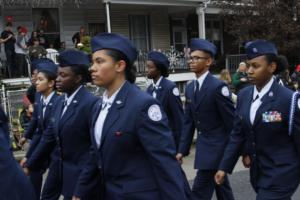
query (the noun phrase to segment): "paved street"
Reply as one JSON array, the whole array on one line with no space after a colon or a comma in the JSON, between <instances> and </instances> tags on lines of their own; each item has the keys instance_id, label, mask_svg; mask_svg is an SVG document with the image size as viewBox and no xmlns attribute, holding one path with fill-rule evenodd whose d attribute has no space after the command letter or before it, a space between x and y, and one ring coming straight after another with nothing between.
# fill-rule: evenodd
<instances>
[{"instance_id":1,"label":"paved street","mask_svg":"<svg viewBox=\"0 0 300 200\"><path fill-rule=\"evenodd\" d=\"M249 182L249 171L243 167L243 166L240 160L235 168L234 173L230 176L229 177L230 181L236 200L255 200L255 194ZM194 158L195 154L195 148L193 147L189 156L184 159L183 168L191 185L195 176L196 172L197 171L193 169ZM300 187L293 196L293 200L299 200L300 198ZM20 157L24 156L24 152L16 152L15 155L18 158L22 158ZM212 200L216 200L215 196Z\"/></svg>"},{"instance_id":2,"label":"paved street","mask_svg":"<svg viewBox=\"0 0 300 200\"><path fill-rule=\"evenodd\" d=\"M236 200L255 200L255 194L250 184L249 179L249 171L243 167L243 166L240 160L235 168L234 173L230 176L229 177L230 181L234 194ZM197 171L193 169L193 165L195 153L195 149L193 148L190 155L186 158L184 159L183 168L186 173L188 179L191 184L192 184L194 178ZM292 199L295 200L300 200L300 188L298 188ZM212 200L216 200L215 196Z\"/></svg>"}]
</instances>

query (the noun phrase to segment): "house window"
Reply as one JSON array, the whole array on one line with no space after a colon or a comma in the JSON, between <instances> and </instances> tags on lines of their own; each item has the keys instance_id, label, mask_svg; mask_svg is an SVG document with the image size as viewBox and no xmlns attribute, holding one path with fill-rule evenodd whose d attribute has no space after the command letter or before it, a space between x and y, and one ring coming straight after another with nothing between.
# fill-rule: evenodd
<instances>
[{"instance_id":1,"label":"house window","mask_svg":"<svg viewBox=\"0 0 300 200\"><path fill-rule=\"evenodd\" d=\"M147 51L150 49L150 45L149 39L150 41L149 32L149 20L148 16L144 15L131 15L130 14L129 19L130 38L138 50Z\"/></svg>"}]
</instances>

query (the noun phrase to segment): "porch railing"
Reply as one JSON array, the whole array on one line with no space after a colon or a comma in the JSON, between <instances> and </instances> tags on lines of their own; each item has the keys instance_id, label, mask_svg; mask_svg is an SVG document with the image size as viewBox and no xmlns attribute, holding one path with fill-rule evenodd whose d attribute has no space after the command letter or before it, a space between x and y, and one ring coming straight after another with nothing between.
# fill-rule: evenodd
<instances>
[{"instance_id":1,"label":"porch railing","mask_svg":"<svg viewBox=\"0 0 300 200\"><path fill-rule=\"evenodd\" d=\"M172 46L171 45L170 49L164 50L156 50L166 55L168 58L170 62L169 72L172 73L178 73L183 72L188 70L187 60L188 56L188 54L184 52L178 51ZM137 71L138 75L142 76L145 75L146 71L146 66L147 56L148 52L143 51L139 51L138 58L136 62Z\"/></svg>"},{"instance_id":2,"label":"porch railing","mask_svg":"<svg viewBox=\"0 0 300 200\"><path fill-rule=\"evenodd\" d=\"M158 50L167 56L170 62L169 72L172 73L178 73L183 72L188 70L187 59L188 58L187 53L178 51L172 46L171 45L170 49L164 50ZM137 75L140 76L144 76L146 72L146 66L147 56L148 52L144 51L139 51L137 60L135 64L137 68ZM5 58L4 59L0 59L0 77L3 78L7 78L8 74L7 71L8 71ZM52 60L57 64L58 62L57 58L59 54L57 51L51 51L47 49L48 53L47 53L46 57ZM26 60L28 65L28 72L30 76L30 66L31 60L30 62L29 56L26 56Z\"/></svg>"}]
</instances>

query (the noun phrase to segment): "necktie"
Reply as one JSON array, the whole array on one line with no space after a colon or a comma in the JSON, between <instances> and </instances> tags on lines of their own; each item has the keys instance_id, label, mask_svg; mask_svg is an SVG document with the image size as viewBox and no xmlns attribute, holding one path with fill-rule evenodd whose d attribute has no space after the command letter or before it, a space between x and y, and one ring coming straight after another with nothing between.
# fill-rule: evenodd
<instances>
[{"instance_id":1,"label":"necktie","mask_svg":"<svg viewBox=\"0 0 300 200\"><path fill-rule=\"evenodd\" d=\"M253 124L255 120L256 113L260 105L260 103L256 101L259 99L259 95L257 94L255 98L252 100L250 108L250 121L252 125L253 125Z\"/></svg>"},{"instance_id":2,"label":"necktie","mask_svg":"<svg viewBox=\"0 0 300 200\"><path fill-rule=\"evenodd\" d=\"M61 117L63 117L64 114L67 109L68 105L68 103L66 99L63 104L63 108L62 111L63 109Z\"/></svg>"},{"instance_id":3,"label":"necktie","mask_svg":"<svg viewBox=\"0 0 300 200\"><path fill-rule=\"evenodd\" d=\"M195 80L195 92L194 99L196 102L198 98L199 99L200 92L199 89L199 84L198 80Z\"/></svg>"},{"instance_id":4,"label":"necktie","mask_svg":"<svg viewBox=\"0 0 300 200\"><path fill-rule=\"evenodd\" d=\"M259 95L257 94L255 98L253 99L251 103L254 103L258 98L259 100Z\"/></svg>"},{"instance_id":5,"label":"necktie","mask_svg":"<svg viewBox=\"0 0 300 200\"><path fill-rule=\"evenodd\" d=\"M152 93L157 91L157 89L155 85L154 84L152 91Z\"/></svg>"},{"instance_id":6,"label":"necktie","mask_svg":"<svg viewBox=\"0 0 300 200\"><path fill-rule=\"evenodd\" d=\"M47 105L42 99L42 108L44 109Z\"/></svg>"},{"instance_id":7,"label":"necktie","mask_svg":"<svg viewBox=\"0 0 300 200\"><path fill-rule=\"evenodd\" d=\"M157 95L157 91L158 89L156 85L153 85L152 94L152 95L155 99Z\"/></svg>"},{"instance_id":8,"label":"necktie","mask_svg":"<svg viewBox=\"0 0 300 200\"><path fill-rule=\"evenodd\" d=\"M43 117L44 117L47 104L43 101L45 100L42 100L42 107Z\"/></svg>"},{"instance_id":9,"label":"necktie","mask_svg":"<svg viewBox=\"0 0 300 200\"><path fill-rule=\"evenodd\" d=\"M195 84L195 92L199 91L199 83L196 79Z\"/></svg>"}]
</instances>

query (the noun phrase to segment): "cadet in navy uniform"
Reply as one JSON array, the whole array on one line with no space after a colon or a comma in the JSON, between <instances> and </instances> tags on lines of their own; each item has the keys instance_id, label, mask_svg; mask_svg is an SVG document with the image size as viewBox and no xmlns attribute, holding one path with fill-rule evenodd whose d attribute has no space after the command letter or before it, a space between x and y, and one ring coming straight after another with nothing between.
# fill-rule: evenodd
<instances>
[{"instance_id":1,"label":"cadet in navy uniform","mask_svg":"<svg viewBox=\"0 0 300 200\"><path fill-rule=\"evenodd\" d=\"M31 95L27 95L27 97L29 97L30 102L33 104L34 110L28 127L25 132L23 137L21 138L19 143L21 146L25 144L25 143L29 138L30 140L32 139L34 134L38 131L38 126L37 128L38 122L38 115L37 117L38 111L37 113L38 108L38 104L40 100L41 97L39 92L36 92L36 77L38 72L39 64L44 63L49 63L47 62L53 63L53 61L47 58L42 58L40 59L36 59L31 63L31 67L33 72L32 79L33 84L29 87L33 88L32 91L33 91Z\"/></svg>"},{"instance_id":2,"label":"cadet in navy uniform","mask_svg":"<svg viewBox=\"0 0 300 200\"><path fill-rule=\"evenodd\" d=\"M179 141L181 133L183 121L183 108L181 100L179 91L175 83L174 83L164 77L168 77L169 59L162 53L153 51L148 53L147 68L147 78L153 79L153 83L147 88L147 92L155 98L160 102L167 116L169 122L169 126L173 133L174 141L175 139L176 148L178 148Z\"/></svg>"},{"instance_id":3,"label":"cadet in navy uniform","mask_svg":"<svg viewBox=\"0 0 300 200\"><path fill-rule=\"evenodd\" d=\"M20 167L15 160L11 151L10 148L7 136L8 134L8 120L1 107L0 110L0 178L0 200L36 200L35 193L32 185L22 171Z\"/></svg>"},{"instance_id":4,"label":"cadet in navy uniform","mask_svg":"<svg viewBox=\"0 0 300 200\"><path fill-rule=\"evenodd\" d=\"M182 157L188 155L192 142L194 136L195 128L197 129L196 154L194 168L198 169L192 190L193 198L197 200L206 200L211 199L215 188L218 199L225 199L230 200L234 199L230 185L227 176L225 184L220 187L215 184L214 179L214 175L218 169L226 145L233 125L234 109L233 103L231 99L231 95L226 83L219 80L209 73L209 68L212 64L217 51L215 45L203 39L192 39L190 43L191 53L189 61L190 70L196 74L197 80L193 81L186 86L186 99L184 121L182 134L178 152L177 159L182 163Z\"/></svg>"},{"instance_id":5,"label":"cadet in navy uniform","mask_svg":"<svg viewBox=\"0 0 300 200\"><path fill-rule=\"evenodd\" d=\"M36 65L37 71L36 89L40 94L40 99L36 99L37 105L35 106L35 110L37 117L37 125L36 130L31 141L29 150L27 152L26 157L21 160L21 166L23 166L26 161L32 154L34 152L40 141L44 130L45 130L49 123L51 110L54 109L53 106L58 97L55 91L55 81L57 74L57 66L51 61L47 61L45 62L41 61ZM37 197L40 197L43 175L48 167L49 165L49 159L46 159L44 163L40 163L40 166L33 170L31 172L29 176L32 183L35 189ZM44 191L48 191L47 183L44 188Z\"/></svg>"},{"instance_id":6,"label":"cadet in navy uniform","mask_svg":"<svg viewBox=\"0 0 300 200\"><path fill-rule=\"evenodd\" d=\"M91 42L93 54L93 64L91 68L91 72L93 83L106 89L102 100L97 103L94 109L91 129L92 131L92 151L88 166L81 175L80 182L78 186L78 192L73 199L80 199L81 196L89 191L89 188L85 186L94 178L95 174L101 174L102 190L102 200L123 200L127 199L152 200L183 200L187 199L184 192L184 178L181 172L180 166L175 157L176 155L175 144L170 130L167 123L167 118L158 101L149 95L139 89L133 84L135 80L135 74L133 64L137 56L137 51L128 38L118 34L103 33L94 37Z\"/></svg>"},{"instance_id":7,"label":"cadet in navy uniform","mask_svg":"<svg viewBox=\"0 0 300 200\"><path fill-rule=\"evenodd\" d=\"M56 150L59 156L59 168L60 181L51 184L57 184L65 200L68 200L72 198L79 175L84 166L89 154L89 149L91 144L90 133L90 126L89 122L91 121L92 108L98 98L92 95L83 85L89 74L88 70L89 64L89 60L87 55L77 50L68 50L59 54L59 62L58 75L56 81L56 88L66 94L58 99L51 117L51 122L48 126L43 135L41 141L35 151L27 161L25 165L29 170L35 168L56 146ZM95 193L90 193L84 199L93 200L97 198L93 196ZM89 184L94 184L90 182Z\"/></svg>"},{"instance_id":8,"label":"cadet in navy uniform","mask_svg":"<svg viewBox=\"0 0 300 200\"><path fill-rule=\"evenodd\" d=\"M268 41L260 40L256 40L246 44L246 51L248 59L247 64L249 66L248 73L249 80L254 84L240 91L237 101L237 109L233 129L221 163L218 171L215 177L216 183L221 184L226 173L231 173L238 159L241 149L246 145L246 150L249 154L251 162L250 169L250 177L251 183L257 194L257 200L290 200L299 183L300 175L300 100L293 101L293 104L297 103L295 111L292 116L295 116L290 119L290 110L293 92L274 81L273 75L278 73L284 68L277 63L277 50L274 44ZM289 121L294 121L294 125L290 126ZM292 132L289 132L289 127L292 127Z\"/></svg>"}]
</instances>

